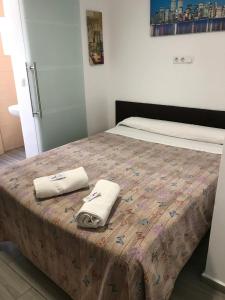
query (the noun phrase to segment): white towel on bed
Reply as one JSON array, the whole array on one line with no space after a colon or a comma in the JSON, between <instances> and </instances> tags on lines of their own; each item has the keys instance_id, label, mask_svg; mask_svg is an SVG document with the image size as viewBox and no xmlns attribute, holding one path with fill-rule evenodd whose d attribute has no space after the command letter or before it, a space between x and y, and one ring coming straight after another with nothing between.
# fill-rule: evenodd
<instances>
[{"instance_id":1,"label":"white towel on bed","mask_svg":"<svg viewBox=\"0 0 225 300\"><path fill-rule=\"evenodd\" d=\"M33 181L37 198L47 198L60 195L66 193L67 193L84 188L88 186L88 177L83 167L63 172L54 175L37 178Z\"/></svg>"},{"instance_id":2,"label":"white towel on bed","mask_svg":"<svg viewBox=\"0 0 225 300\"><path fill-rule=\"evenodd\" d=\"M104 180L99 180L90 195L83 199L85 203L78 212L76 216L76 220L79 226L89 228L95 228L103 226L106 224L108 218L112 208L120 192L120 188L118 184L110 181Z\"/></svg>"}]
</instances>

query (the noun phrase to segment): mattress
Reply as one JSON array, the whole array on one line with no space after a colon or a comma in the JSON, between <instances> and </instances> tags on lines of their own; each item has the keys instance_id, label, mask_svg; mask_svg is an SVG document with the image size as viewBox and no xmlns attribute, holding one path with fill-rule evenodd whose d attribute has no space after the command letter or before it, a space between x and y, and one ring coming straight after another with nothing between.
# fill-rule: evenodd
<instances>
[{"instance_id":1,"label":"mattress","mask_svg":"<svg viewBox=\"0 0 225 300\"><path fill-rule=\"evenodd\" d=\"M111 300L161 300L169 299L177 276L210 226L212 216L220 159L220 154L204 152L165 145L105 132L92 137L69 144L24 161L2 171L0 175L0 239L14 241L25 256L62 288L74 299L86 300L104 299ZM82 198L88 195L98 179L105 179L117 182L121 188L120 196L114 207L106 226L96 230L79 229L73 217L82 205ZM85 167L90 180L90 188L43 201L36 201L32 182L34 178L81 166Z\"/></svg>"}]
</instances>

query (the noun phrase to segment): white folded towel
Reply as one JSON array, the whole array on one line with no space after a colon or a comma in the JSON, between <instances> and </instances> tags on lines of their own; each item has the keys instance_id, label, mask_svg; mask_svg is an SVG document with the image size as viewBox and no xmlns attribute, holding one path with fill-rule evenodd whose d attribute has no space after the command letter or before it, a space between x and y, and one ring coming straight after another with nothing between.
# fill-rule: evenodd
<instances>
[{"instance_id":1,"label":"white folded towel","mask_svg":"<svg viewBox=\"0 0 225 300\"><path fill-rule=\"evenodd\" d=\"M33 183L35 188L37 198L47 198L67 193L84 188L88 186L88 177L83 167L63 172L54 175L42 177L34 179Z\"/></svg>"},{"instance_id":2,"label":"white folded towel","mask_svg":"<svg viewBox=\"0 0 225 300\"><path fill-rule=\"evenodd\" d=\"M108 218L111 210L119 194L120 190L120 186L116 183L110 181L104 180L99 180L90 195L83 199L85 203L78 212L76 216L76 220L79 226L87 228L95 228L100 227L105 225Z\"/></svg>"}]
</instances>

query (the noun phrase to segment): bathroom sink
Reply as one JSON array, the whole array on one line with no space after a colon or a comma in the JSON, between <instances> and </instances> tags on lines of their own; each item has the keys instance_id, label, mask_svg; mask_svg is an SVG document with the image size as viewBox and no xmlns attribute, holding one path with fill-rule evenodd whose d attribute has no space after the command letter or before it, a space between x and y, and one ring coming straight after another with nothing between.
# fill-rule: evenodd
<instances>
[{"instance_id":1,"label":"bathroom sink","mask_svg":"<svg viewBox=\"0 0 225 300\"><path fill-rule=\"evenodd\" d=\"M12 105L8 107L8 110L11 115L19 117L20 115L20 111L19 106L17 103L16 105Z\"/></svg>"}]
</instances>

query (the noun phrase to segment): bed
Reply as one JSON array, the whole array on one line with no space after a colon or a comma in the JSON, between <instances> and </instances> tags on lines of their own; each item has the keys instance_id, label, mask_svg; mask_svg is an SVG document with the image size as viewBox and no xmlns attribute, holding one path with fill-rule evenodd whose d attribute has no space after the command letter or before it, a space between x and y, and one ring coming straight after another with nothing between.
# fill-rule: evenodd
<instances>
[{"instance_id":1,"label":"bed","mask_svg":"<svg viewBox=\"0 0 225 300\"><path fill-rule=\"evenodd\" d=\"M85 300L140 300L162 300L169 299L177 276L210 226L212 216L222 145L210 145L206 142L194 143L190 149L181 144L171 145L172 141L163 142L163 137L156 141L142 130L139 136L135 129L120 125L108 131L60 147L19 163L12 167L2 170L0 176L0 241L10 240L17 244L24 255L74 299ZM116 101L116 115L117 123L129 117L133 116L195 124L225 129L225 112L161 106L158 105ZM119 183L121 188L120 196L115 205L106 226L96 230L78 228L75 222L74 216L81 206L83 197L89 194L98 179L107 179ZM43 201L39 201L34 197L33 178L52 174L83 165L90 179L90 188Z\"/></svg>"}]
</instances>

